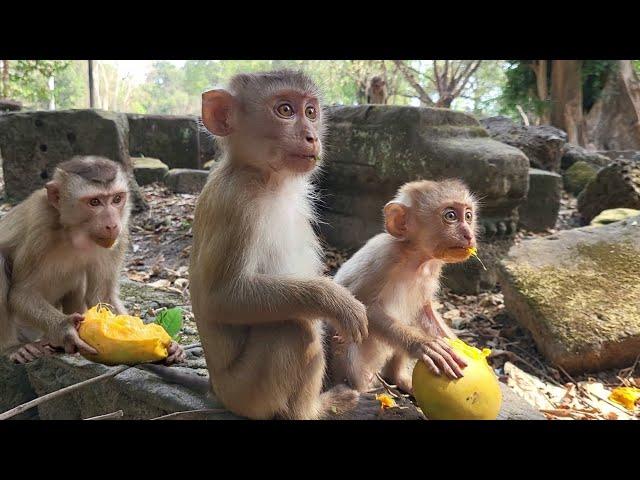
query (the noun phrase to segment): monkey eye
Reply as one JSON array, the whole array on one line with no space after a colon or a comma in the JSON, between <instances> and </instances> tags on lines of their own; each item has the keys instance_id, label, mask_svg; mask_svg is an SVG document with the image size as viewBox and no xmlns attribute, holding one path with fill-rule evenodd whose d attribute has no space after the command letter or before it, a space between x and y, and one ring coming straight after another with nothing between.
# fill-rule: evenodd
<instances>
[{"instance_id":1,"label":"monkey eye","mask_svg":"<svg viewBox=\"0 0 640 480\"><path fill-rule=\"evenodd\" d=\"M287 103L283 103L276 108L276 111L278 115L284 118L290 118L292 117L294 113L293 109L291 105Z\"/></svg>"},{"instance_id":2,"label":"monkey eye","mask_svg":"<svg viewBox=\"0 0 640 480\"><path fill-rule=\"evenodd\" d=\"M305 112L306 117L312 120L315 120L317 116L317 113L315 107L311 105L310 105L306 107Z\"/></svg>"},{"instance_id":3,"label":"monkey eye","mask_svg":"<svg viewBox=\"0 0 640 480\"><path fill-rule=\"evenodd\" d=\"M101 203L99 199L97 198L92 198L89 202L90 205L94 207L96 207L100 205Z\"/></svg>"},{"instance_id":4,"label":"monkey eye","mask_svg":"<svg viewBox=\"0 0 640 480\"><path fill-rule=\"evenodd\" d=\"M116 204L120 203L122 199L122 196L119 194L115 194L117 195L114 195L112 202Z\"/></svg>"},{"instance_id":5,"label":"monkey eye","mask_svg":"<svg viewBox=\"0 0 640 480\"><path fill-rule=\"evenodd\" d=\"M467 211L465 214L465 217L466 221L471 221L472 219L472 213L471 211Z\"/></svg>"},{"instance_id":6,"label":"monkey eye","mask_svg":"<svg viewBox=\"0 0 640 480\"><path fill-rule=\"evenodd\" d=\"M446 210L443 215L444 220L448 222L455 222L457 218L456 212L453 210Z\"/></svg>"}]
</instances>

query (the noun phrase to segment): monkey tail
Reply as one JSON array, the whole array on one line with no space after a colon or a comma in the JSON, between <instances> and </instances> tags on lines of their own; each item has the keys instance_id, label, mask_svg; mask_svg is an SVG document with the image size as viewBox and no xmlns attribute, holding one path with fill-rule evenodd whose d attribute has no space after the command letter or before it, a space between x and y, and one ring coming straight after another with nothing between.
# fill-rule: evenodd
<instances>
[{"instance_id":1,"label":"monkey tail","mask_svg":"<svg viewBox=\"0 0 640 480\"><path fill-rule=\"evenodd\" d=\"M153 372L167 382L181 385L192 390L197 393L204 395L208 395L210 392L210 381L194 373L189 373L162 365L154 364L145 364L141 368Z\"/></svg>"}]
</instances>

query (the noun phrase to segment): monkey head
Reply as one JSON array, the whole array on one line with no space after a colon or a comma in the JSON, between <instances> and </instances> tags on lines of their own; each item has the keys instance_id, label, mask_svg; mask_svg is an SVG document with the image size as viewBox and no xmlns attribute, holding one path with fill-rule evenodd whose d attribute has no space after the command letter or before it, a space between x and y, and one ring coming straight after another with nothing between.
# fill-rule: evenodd
<instances>
[{"instance_id":1,"label":"monkey head","mask_svg":"<svg viewBox=\"0 0 640 480\"><path fill-rule=\"evenodd\" d=\"M284 70L262 73L240 74L232 78L227 89L213 89L202 94L202 119L206 128L215 135L223 138L221 144L234 162L266 172L288 171L302 174L312 171L322 156L322 140L324 129L319 89L310 78L301 72Z\"/></svg>"},{"instance_id":2,"label":"monkey head","mask_svg":"<svg viewBox=\"0 0 640 480\"><path fill-rule=\"evenodd\" d=\"M103 157L88 156L84 157L75 157L58 165L51 181L46 184L48 202L59 212L60 224L70 233L72 242L77 248L87 248L94 243L105 248L110 248L115 244L123 229L126 229L131 209L127 203L128 185L126 174L119 164Z\"/></svg>"},{"instance_id":3,"label":"monkey head","mask_svg":"<svg viewBox=\"0 0 640 480\"><path fill-rule=\"evenodd\" d=\"M384 207L385 228L388 233L399 239L404 241L427 257L441 260L448 263L454 263L466 260L470 255L470 248L476 246L476 221L477 201L462 181L452 179L441 181L419 181L407 183L400 188L395 198Z\"/></svg>"},{"instance_id":4,"label":"monkey head","mask_svg":"<svg viewBox=\"0 0 640 480\"><path fill-rule=\"evenodd\" d=\"M384 87L385 87L386 83L384 79L382 77L378 76L374 76L373 78L372 76L370 83L371 89L377 93L381 92Z\"/></svg>"}]
</instances>

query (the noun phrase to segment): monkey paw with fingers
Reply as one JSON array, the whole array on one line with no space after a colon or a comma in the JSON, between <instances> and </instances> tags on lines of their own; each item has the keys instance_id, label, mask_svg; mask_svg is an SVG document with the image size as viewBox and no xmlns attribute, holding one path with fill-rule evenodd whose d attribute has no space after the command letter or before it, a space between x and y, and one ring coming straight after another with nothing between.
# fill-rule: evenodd
<instances>
[{"instance_id":1,"label":"monkey paw with fingers","mask_svg":"<svg viewBox=\"0 0 640 480\"><path fill-rule=\"evenodd\" d=\"M55 352L54 348L47 343L41 341L39 342L34 342L23 345L9 355L9 360L18 364L25 364L36 360L41 357L50 355Z\"/></svg>"},{"instance_id":2,"label":"monkey paw with fingers","mask_svg":"<svg viewBox=\"0 0 640 480\"><path fill-rule=\"evenodd\" d=\"M348 294L346 305L336 314L333 324L343 342L351 342L359 344L368 337L368 322L366 310L363 304Z\"/></svg>"},{"instance_id":3,"label":"monkey paw with fingers","mask_svg":"<svg viewBox=\"0 0 640 480\"><path fill-rule=\"evenodd\" d=\"M165 365L170 365L178 363L183 363L186 359L186 353L180 344L174 341L173 340L167 349L168 355L162 362Z\"/></svg>"},{"instance_id":4,"label":"monkey paw with fingers","mask_svg":"<svg viewBox=\"0 0 640 480\"><path fill-rule=\"evenodd\" d=\"M80 352L84 355L95 355L99 352L79 337L78 329L84 318L83 314L75 313L68 316L68 320L71 325L67 328L62 340L62 345L66 353L71 354Z\"/></svg>"},{"instance_id":5,"label":"monkey paw with fingers","mask_svg":"<svg viewBox=\"0 0 640 480\"><path fill-rule=\"evenodd\" d=\"M439 338L422 342L416 342L410 349L410 353L413 357L423 361L434 374L440 375L442 370L449 377L453 379L463 378L462 370L467 364L463 358L457 354L445 340Z\"/></svg>"}]
</instances>

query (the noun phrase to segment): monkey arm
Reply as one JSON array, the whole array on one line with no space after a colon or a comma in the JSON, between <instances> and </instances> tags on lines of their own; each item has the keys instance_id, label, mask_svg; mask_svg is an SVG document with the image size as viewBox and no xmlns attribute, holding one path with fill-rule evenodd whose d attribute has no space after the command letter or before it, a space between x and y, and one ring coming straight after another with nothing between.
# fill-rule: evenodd
<instances>
[{"instance_id":1,"label":"monkey arm","mask_svg":"<svg viewBox=\"0 0 640 480\"><path fill-rule=\"evenodd\" d=\"M387 314L384 310L381 305L376 303L369 306L367 310L367 314L369 323L369 329L371 333L379 337L394 348L398 348L410 354L415 344L419 343L423 343L432 339L427 337L424 332L412 326L403 323Z\"/></svg>"},{"instance_id":2,"label":"monkey arm","mask_svg":"<svg viewBox=\"0 0 640 480\"><path fill-rule=\"evenodd\" d=\"M34 288L27 284L16 284L9 292L9 303L10 309L18 315L23 322L42 331L49 341L61 345L66 334L75 328L69 317L57 309L50 303Z\"/></svg>"},{"instance_id":3,"label":"monkey arm","mask_svg":"<svg viewBox=\"0 0 640 480\"><path fill-rule=\"evenodd\" d=\"M449 338L457 338L456 336L439 314L433 308L431 302L427 302L423 307L419 315L419 319L418 320L421 327L428 333L434 336L441 336Z\"/></svg>"}]
</instances>

